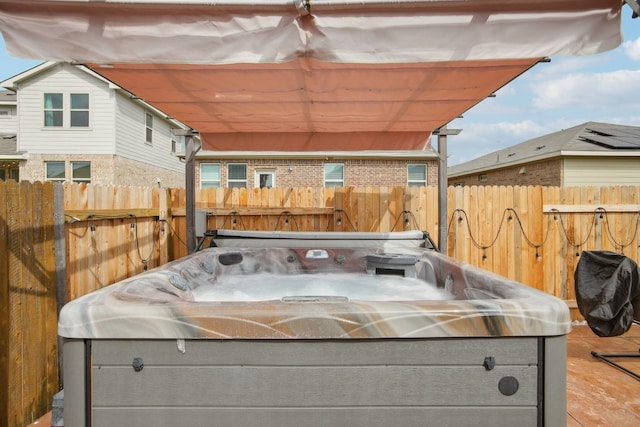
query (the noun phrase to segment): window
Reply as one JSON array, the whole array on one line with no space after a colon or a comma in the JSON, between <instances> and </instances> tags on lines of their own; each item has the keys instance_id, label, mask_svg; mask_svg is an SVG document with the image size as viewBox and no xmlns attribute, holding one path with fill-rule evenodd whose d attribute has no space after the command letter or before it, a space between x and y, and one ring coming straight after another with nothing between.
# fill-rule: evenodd
<instances>
[{"instance_id":1,"label":"window","mask_svg":"<svg viewBox=\"0 0 640 427\"><path fill-rule=\"evenodd\" d=\"M427 186L427 169L426 165L422 164L409 164L407 167L407 184L409 187L420 186Z\"/></svg>"},{"instance_id":2,"label":"window","mask_svg":"<svg viewBox=\"0 0 640 427\"><path fill-rule=\"evenodd\" d=\"M91 162L82 161L80 162L71 162L72 170L72 182L82 182L91 183Z\"/></svg>"},{"instance_id":3,"label":"window","mask_svg":"<svg viewBox=\"0 0 640 427\"><path fill-rule=\"evenodd\" d=\"M221 184L220 168L220 164L206 163L202 163L200 166L200 188L204 189L209 188L220 188Z\"/></svg>"},{"instance_id":4,"label":"window","mask_svg":"<svg viewBox=\"0 0 640 427\"><path fill-rule=\"evenodd\" d=\"M65 170L65 162L45 162L45 176L46 180L53 181L64 181L66 177Z\"/></svg>"},{"instance_id":5,"label":"window","mask_svg":"<svg viewBox=\"0 0 640 427\"><path fill-rule=\"evenodd\" d=\"M89 127L89 94L70 94L70 127Z\"/></svg>"},{"instance_id":6,"label":"window","mask_svg":"<svg viewBox=\"0 0 640 427\"><path fill-rule=\"evenodd\" d=\"M488 180L488 176L485 174L483 174L478 176L478 181L482 183L486 183Z\"/></svg>"},{"instance_id":7,"label":"window","mask_svg":"<svg viewBox=\"0 0 640 427\"><path fill-rule=\"evenodd\" d=\"M275 187L275 170L256 170L256 177L255 181L257 187L262 188L271 188Z\"/></svg>"},{"instance_id":8,"label":"window","mask_svg":"<svg viewBox=\"0 0 640 427\"><path fill-rule=\"evenodd\" d=\"M324 168L324 175L325 187L344 187L344 164L340 163L325 163Z\"/></svg>"},{"instance_id":9,"label":"window","mask_svg":"<svg viewBox=\"0 0 640 427\"><path fill-rule=\"evenodd\" d=\"M247 164L228 164L228 175L227 182L229 188L247 188Z\"/></svg>"},{"instance_id":10,"label":"window","mask_svg":"<svg viewBox=\"0 0 640 427\"><path fill-rule=\"evenodd\" d=\"M63 127L63 93L44 93L44 123L45 127Z\"/></svg>"},{"instance_id":11,"label":"window","mask_svg":"<svg viewBox=\"0 0 640 427\"><path fill-rule=\"evenodd\" d=\"M19 166L16 166L17 162L12 161L6 162L0 162L0 181L12 180L19 181Z\"/></svg>"},{"instance_id":12,"label":"window","mask_svg":"<svg viewBox=\"0 0 640 427\"><path fill-rule=\"evenodd\" d=\"M185 151L185 136L179 136L175 135L173 128L171 131L171 153L184 153Z\"/></svg>"},{"instance_id":13,"label":"window","mask_svg":"<svg viewBox=\"0 0 640 427\"><path fill-rule=\"evenodd\" d=\"M145 113L146 129L146 139L145 139L147 143L151 144L153 139L153 117L149 112Z\"/></svg>"},{"instance_id":14,"label":"window","mask_svg":"<svg viewBox=\"0 0 640 427\"><path fill-rule=\"evenodd\" d=\"M76 93L66 95L62 93L44 93L44 127L89 127L89 94L85 93ZM66 112L64 105L68 106Z\"/></svg>"}]
</instances>

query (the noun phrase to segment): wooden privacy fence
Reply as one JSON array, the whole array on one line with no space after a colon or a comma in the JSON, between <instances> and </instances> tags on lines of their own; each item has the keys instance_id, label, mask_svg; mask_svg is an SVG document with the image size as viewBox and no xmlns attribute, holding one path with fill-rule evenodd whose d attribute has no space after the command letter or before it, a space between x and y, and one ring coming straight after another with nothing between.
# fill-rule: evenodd
<instances>
[{"instance_id":1,"label":"wooden privacy fence","mask_svg":"<svg viewBox=\"0 0 640 427\"><path fill-rule=\"evenodd\" d=\"M433 236L437 236L437 187L365 187L359 188L347 187L343 188L330 188L214 189L199 190L196 194L196 209L207 212L207 229L218 229L300 231L359 231L364 232L385 231L399 231L415 229L427 231ZM185 211L186 199L184 190L171 190L171 211L174 229L179 231L171 247L175 249L172 258L186 255L185 235L186 229Z\"/></svg>"},{"instance_id":2,"label":"wooden privacy fence","mask_svg":"<svg viewBox=\"0 0 640 427\"><path fill-rule=\"evenodd\" d=\"M60 389L57 328L57 312L65 302L107 285L166 262L168 227L163 227L167 209L167 191L156 188L130 187L101 187L82 184L0 182L0 426L23 427L31 423L50 409L53 395Z\"/></svg>"},{"instance_id":3,"label":"wooden privacy fence","mask_svg":"<svg viewBox=\"0 0 640 427\"><path fill-rule=\"evenodd\" d=\"M491 187L448 187L447 242L448 255L552 294L569 302L575 319L581 318L576 310L573 276L581 251L602 249L621 252L638 262L638 223L640 219L640 186L590 187L495 186ZM359 188L239 189L206 189L197 193L196 208L207 213L207 227L211 229L222 228L254 230L308 231L398 231L416 229L427 231L437 241L439 225L437 187L364 187ZM170 258L186 255L185 197L183 190L172 190L170 203L175 234Z\"/></svg>"},{"instance_id":4,"label":"wooden privacy fence","mask_svg":"<svg viewBox=\"0 0 640 427\"><path fill-rule=\"evenodd\" d=\"M170 231L165 220L169 209L167 205L167 191L158 188L142 187L113 187L72 184L66 183L64 187L64 211L66 226L66 257L67 275L65 300L69 301L92 291L165 263L168 261L167 237Z\"/></svg>"},{"instance_id":5,"label":"wooden privacy fence","mask_svg":"<svg viewBox=\"0 0 640 427\"><path fill-rule=\"evenodd\" d=\"M138 187L105 187L82 184L18 183L0 183L0 426L22 427L46 412L59 385L56 331L58 310L63 303L94 290L186 255L185 190ZM567 300L576 319L581 318L575 308L573 274L582 251L600 249L621 252L638 262L638 226L640 211L640 187L565 188L537 187L449 187L447 197L448 255L529 285ZM419 229L428 232L437 241L438 222L437 189L433 187L364 187L360 188L236 189L210 189L197 191L196 208L206 213L207 228L302 231L397 231Z\"/></svg>"},{"instance_id":6,"label":"wooden privacy fence","mask_svg":"<svg viewBox=\"0 0 640 427\"><path fill-rule=\"evenodd\" d=\"M575 319L581 318L575 307L575 286L573 277L581 252L585 250L608 250L622 253L637 262L639 258L638 228L640 217L640 186L598 187L572 187L566 188L533 186L517 187L454 187L448 189L448 255L534 287L568 301Z\"/></svg>"},{"instance_id":7,"label":"wooden privacy fence","mask_svg":"<svg viewBox=\"0 0 640 427\"><path fill-rule=\"evenodd\" d=\"M61 188L56 192L52 184L0 182L0 425L10 427L25 426L46 412L50 406L53 394L58 391L57 336L56 296L57 270L54 255L56 243L55 224L61 220L54 215L55 196L62 196Z\"/></svg>"}]
</instances>

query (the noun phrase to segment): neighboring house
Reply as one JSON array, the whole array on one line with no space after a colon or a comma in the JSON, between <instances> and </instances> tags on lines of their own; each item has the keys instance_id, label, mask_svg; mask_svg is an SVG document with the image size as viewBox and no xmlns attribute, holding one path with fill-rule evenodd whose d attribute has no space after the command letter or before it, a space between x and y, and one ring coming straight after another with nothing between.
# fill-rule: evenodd
<instances>
[{"instance_id":1,"label":"neighboring house","mask_svg":"<svg viewBox=\"0 0 640 427\"><path fill-rule=\"evenodd\" d=\"M22 154L17 151L16 146L17 118L16 96L14 92L8 91L0 91L0 180L13 179L17 181L19 177L19 169L20 161L24 160Z\"/></svg>"},{"instance_id":2,"label":"neighboring house","mask_svg":"<svg viewBox=\"0 0 640 427\"><path fill-rule=\"evenodd\" d=\"M119 185L161 185L165 187L184 187L184 162L179 158L180 140L173 135L173 129L186 127L182 124L170 118L149 104L85 67L62 62L46 62L2 82L2 86L10 90L0 92L0 121L2 132L0 147L0 162L3 172L0 178L34 181L70 181Z\"/></svg>"},{"instance_id":3,"label":"neighboring house","mask_svg":"<svg viewBox=\"0 0 640 427\"><path fill-rule=\"evenodd\" d=\"M640 127L593 122L588 122L581 125L530 140L452 167L448 168L448 185L524 185L569 186L640 185Z\"/></svg>"},{"instance_id":4,"label":"neighboring house","mask_svg":"<svg viewBox=\"0 0 640 427\"><path fill-rule=\"evenodd\" d=\"M199 151L196 156L196 185L202 188L237 187L251 188L292 187L342 187L365 186L437 186L438 172L437 154L431 149L414 151L344 151L322 152L231 152Z\"/></svg>"}]
</instances>

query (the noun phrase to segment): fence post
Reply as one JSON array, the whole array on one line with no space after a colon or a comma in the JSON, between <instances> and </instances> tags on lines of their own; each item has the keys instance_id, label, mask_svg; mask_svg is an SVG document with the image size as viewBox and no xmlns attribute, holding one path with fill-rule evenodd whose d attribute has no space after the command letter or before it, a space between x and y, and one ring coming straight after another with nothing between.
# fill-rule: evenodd
<instances>
[{"instance_id":1,"label":"fence post","mask_svg":"<svg viewBox=\"0 0 640 427\"><path fill-rule=\"evenodd\" d=\"M8 424L9 410L9 344L9 319L11 311L9 305L9 278L8 259L9 255L8 248L7 200L6 187L5 182L0 181L0 343L4 343L0 347L0 424Z\"/></svg>"},{"instance_id":2,"label":"fence post","mask_svg":"<svg viewBox=\"0 0 640 427\"><path fill-rule=\"evenodd\" d=\"M64 206L64 186L60 183L53 183L53 192L54 210L53 214L55 267L56 293L56 318L58 318L61 309L66 302L66 279L67 275L66 266L66 236ZM64 381L63 374L62 338L58 336L58 379L59 391L63 388Z\"/></svg>"},{"instance_id":3,"label":"fence post","mask_svg":"<svg viewBox=\"0 0 640 427\"><path fill-rule=\"evenodd\" d=\"M169 232L168 228L172 220L169 206L170 194L170 190L166 188L163 192L162 189L159 194L159 218L158 218L160 226L159 245L159 265L165 265L169 260L169 244L170 240L168 238Z\"/></svg>"}]
</instances>

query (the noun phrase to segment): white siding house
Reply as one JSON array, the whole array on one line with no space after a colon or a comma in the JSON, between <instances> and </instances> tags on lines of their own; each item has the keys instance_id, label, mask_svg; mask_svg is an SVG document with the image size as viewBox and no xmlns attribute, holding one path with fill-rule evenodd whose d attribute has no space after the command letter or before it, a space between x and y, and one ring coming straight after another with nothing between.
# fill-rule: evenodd
<instances>
[{"instance_id":1,"label":"white siding house","mask_svg":"<svg viewBox=\"0 0 640 427\"><path fill-rule=\"evenodd\" d=\"M17 180L19 176L19 164L24 159L21 153L17 152L16 145L16 137L18 124L17 115L17 105L15 93L10 91L0 90L0 180L12 179Z\"/></svg>"},{"instance_id":2,"label":"white siding house","mask_svg":"<svg viewBox=\"0 0 640 427\"><path fill-rule=\"evenodd\" d=\"M563 186L581 186L585 185L600 186L620 186L640 183L640 157L636 156L632 157L627 157L598 154L598 156L564 158L563 179ZM611 154L619 154L615 152Z\"/></svg>"},{"instance_id":3,"label":"white siding house","mask_svg":"<svg viewBox=\"0 0 640 427\"><path fill-rule=\"evenodd\" d=\"M19 168L20 180L38 181L53 180L82 181L97 184L132 185L158 185L176 187L184 186L184 164L174 152L176 144L172 142L172 129L185 128L183 124L168 118L163 113L82 65L73 65L63 62L46 62L2 82L2 86L16 93L16 152L23 153Z\"/></svg>"}]
</instances>

